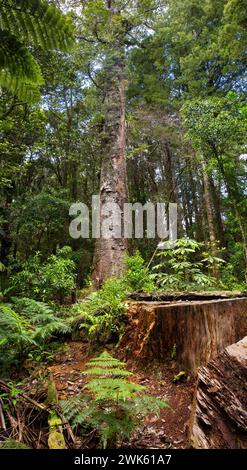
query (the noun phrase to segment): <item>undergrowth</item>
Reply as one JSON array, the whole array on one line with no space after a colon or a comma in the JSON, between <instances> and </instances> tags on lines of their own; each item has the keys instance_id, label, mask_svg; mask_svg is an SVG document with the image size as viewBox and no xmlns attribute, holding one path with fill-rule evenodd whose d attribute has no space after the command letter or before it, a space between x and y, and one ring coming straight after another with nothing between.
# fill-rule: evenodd
<instances>
[{"instance_id":1,"label":"undergrowth","mask_svg":"<svg viewBox=\"0 0 247 470\"><path fill-rule=\"evenodd\" d=\"M84 300L80 303L75 304L71 309L70 312L73 318L72 323L77 328L83 329L91 341L102 344L111 341L117 341L121 333L123 327L126 308L127 287L122 279L109 279L100 290L93 292Z\"/></svg>"},{"instance_id":2,"label":"undergrowth","mask_svg":"<svg viewBox=\"0 0 247 470\"><path fill-rule=\"evenodd\" d=\"M167 406L167 402L145 394L145 388L141 385L130 382L131 372L125 370L125 364L114 358L106 351L99 356L87 362L84 374L86 378L86 384L83 390L83 393L76 397L70 398L62 403L63 410L65 417L72 425L78 434L82 436L89 431L95 430L99 436L100 442L100 446L104 448L115 448L119 439L129 439L135 428L140 425L145 416L151 412L158 415L162 409Z\"/></svg>"},{"instance_id":3,"label":"undergrowth","mask_svg":"<svg viewBox=\"0 0 247 470\"><path fill-rule=\"evenodd\" d=\"M47 356L51 341L61 335L65 335L71 333L71 327L67 321L59 317L54 306L53 307L45 303L26 298L13 298L11 304L0 303L0 370L3 373L11 367L18 366L28 357L35 360L37 357L44 358Z\"/></svg>"}]
</instances>

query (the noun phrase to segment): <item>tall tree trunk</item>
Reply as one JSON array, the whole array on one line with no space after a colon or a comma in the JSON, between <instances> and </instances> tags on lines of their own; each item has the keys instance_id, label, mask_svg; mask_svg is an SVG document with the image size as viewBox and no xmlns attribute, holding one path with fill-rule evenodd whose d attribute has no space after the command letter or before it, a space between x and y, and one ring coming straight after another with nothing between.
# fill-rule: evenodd
<instances>
[{"instance_id":1,"label":"tall tree trunk","mask_svg":"<svg viewBox=\"0 0 247 470\"><path fill-rule=\"evenodd\" d=\"M230 200L230 203L235 213L236 219L239 227L243 245L243 251L245 263L245 280L247 284L247 239L245 226L243 217L239 210L238 205L239 201L243 200L244 196L239 190L237 183L234 177L231 179L225 170L222 160L218 154L217 150L214 147L214 154L216 158L222 175L225 183Z\"/></svg>"},{"instance_id":2,"label":"tall tree trunk","mask_svg":"<svg viewBox=\"0 0 247 470\"><path fill-rule=\"evenodd\" d=\"M210 188L212 196L213 205L215 210L215 216L217 227L218 238L220 242L221 246L227 246L227 243L225 235L225 230L222 213L223 213L222 208L222 203L221 198L220 189L217 188L213 179L214 178L209 178L210 184Z\"/></svg>"},{"instance_id":3,"label":"tall tree trunk","mask_svg":"<svg viewBox=\"0 0 247 470\"><path fill-rule=\"evenodd\" d=\"M208 225L209 238L210 242L211 255L214 257L218 257L217 241L214 223L214 219L213 214L211 196L210 191L210 187L209 176L208 176L206 163L203 156L202 157L201 162L202 168L204 188L204 197L206 209ZM213 275L217 280L219 277L219 270L215 263L213 266Z\"/></svg>"},{"instance_id":4,"label":"tall tree trunk","mask_svg":"<svg viewBox=\"0 0 247 470\"><path fill-rule=\"evenodd\" d=\"M116 204L121 214L122 223L124 204L127 200L126 162L125 155L125 101L124 78L125 65L124 58L124 47L120 44L114 44L115 48L110 51L106 71L104 114L105 120L102 144L103 148L101 168L100 187L100 223L101 227L113 214L109 213L108 204ZM96 240L93 277L94 283L99 287L108 278L121 275L124 269L124 258L127 247L127 243L123 236L123 224L122 226L121 238L104 239L101 232L101 237Z\"/></svg>"}]
</instances>

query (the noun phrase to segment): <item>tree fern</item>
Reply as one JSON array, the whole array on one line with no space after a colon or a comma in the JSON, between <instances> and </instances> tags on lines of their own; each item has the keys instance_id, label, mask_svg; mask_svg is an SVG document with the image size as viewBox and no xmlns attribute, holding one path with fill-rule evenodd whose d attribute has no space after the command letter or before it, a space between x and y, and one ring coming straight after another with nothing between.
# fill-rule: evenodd
<instances>
[{"instance_id":1,"label":"tree fern","mask_svg":"<svg viewBox=\"0 0 247 470\"><path fill-rule=\"evenodd\" d=\"M41 71L39 66L28 48L28 45L40 46L45 49L58 49L63 51L67 51L72 43L73 34L71 22L53 5L49 4L46 0L0 0L0 86L5 87L15 94L21 99L29 100L37 98L38 94L37 87L43 83Z\"/></svg>"}]
</instances>

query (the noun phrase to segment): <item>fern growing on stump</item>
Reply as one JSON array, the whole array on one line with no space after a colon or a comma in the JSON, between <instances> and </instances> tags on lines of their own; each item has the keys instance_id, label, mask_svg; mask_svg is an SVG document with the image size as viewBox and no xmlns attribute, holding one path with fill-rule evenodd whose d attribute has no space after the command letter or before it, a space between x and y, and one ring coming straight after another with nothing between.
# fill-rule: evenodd
<instances>
[{"instance_id":1,"label":"fern growing on stump","mask_svg":"<svg viewBox=\"0 0 247 470\"><path fill-rule=\"evenodd\" d=\"M42 84L43 80L40 68L37 62L31 52L28 46L39 46L46 50L57 49L64 51L68 50L73 41L72 26L71 22L55 6L50 4L45 0L0 0L0 87L5 87L10 91L21 99L30 100L36 99L38 95L38 86Z\"/></svg>"},{"instance_id":2,"label":"fern growing on stump","mask_svg":"<svg viewBox=\"0 0 247 470\"><path fill-rule=\"evenodd\" d=\"M63 408L65 416L77 430L86 431L88 427L96 429L100 437L100 443L103 448L116 448L118 438L129 438L132 432L141 422L147 414L152 413L159 414L160 410L168 405L166 401L162 401L154 397L144 394L145 388L138 384L132 383L128 380L133 374L125 369L125 364L114 358L108 352L104 352L100 356L89 361L86 365L86 369L83 375L87 376L87 382L84 388L84 393L76 398L71 398L63 403Z\"/></svg>"}]
</instances>

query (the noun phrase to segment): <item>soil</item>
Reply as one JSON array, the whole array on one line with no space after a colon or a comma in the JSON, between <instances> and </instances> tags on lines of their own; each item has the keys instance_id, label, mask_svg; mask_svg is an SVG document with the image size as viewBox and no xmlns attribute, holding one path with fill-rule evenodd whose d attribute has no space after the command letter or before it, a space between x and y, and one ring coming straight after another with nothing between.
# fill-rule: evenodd
<instances>
[{"instance_id":1,"label":"soil","mask_svg":"<svg viewBox=\"0 0 247 470\"><path fill-rule=\"evenodd\" d=\"M183 376L183 380L176 383L173 382L174 377L180 372L176 367L175 361L159 364L153 364L151 368L145 368L145 365L139 366L130 361L126 363L126 368L134 374L131 380L146 386L146 393L162 399L167 399L169 407L161 411L160 417L149 415L142 426L134 433L129 441L120 443L120 447L139 448L150 448L154 449L169 448L188 448L188 423L190 415L190 411L195 385L193 378L187 375ZM58 353L53 364L48 368L55 382L59 399L64 399L79 394L84 385L85 379L81 373L84 371L86 362L94 355L98 355L98 353L93 354L89 352L88 343L76 342L68 342L64 353ZM109 352L114 356L114 348L108 348Z\"/></svg>"}]
</instances>

